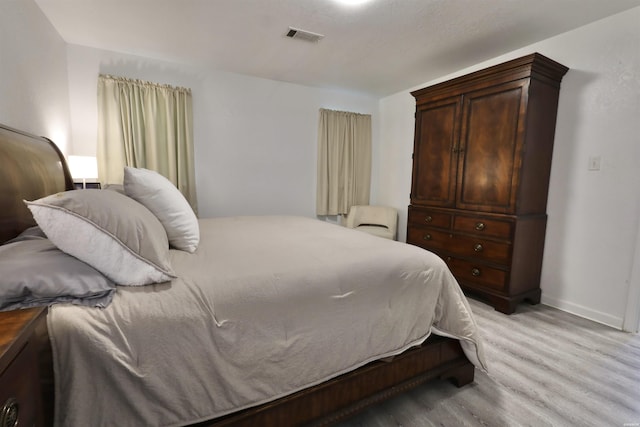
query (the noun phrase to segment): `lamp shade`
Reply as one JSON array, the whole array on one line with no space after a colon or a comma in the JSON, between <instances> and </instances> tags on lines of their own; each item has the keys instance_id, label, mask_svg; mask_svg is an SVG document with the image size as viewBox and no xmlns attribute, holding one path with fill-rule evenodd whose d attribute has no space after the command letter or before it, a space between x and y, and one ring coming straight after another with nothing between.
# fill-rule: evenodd
<instances>
[{"instance_id":1,"label":"lamp shade","mask_svg":"<svg viewBox=\"0 0 640 427\"><path fill-rule=\"evenodd\" d=\"M88 156L68 156L68 164L71 174L74 179L85 179L98 178L97 163L96 157Z\"/></svg>"}]
</instances>

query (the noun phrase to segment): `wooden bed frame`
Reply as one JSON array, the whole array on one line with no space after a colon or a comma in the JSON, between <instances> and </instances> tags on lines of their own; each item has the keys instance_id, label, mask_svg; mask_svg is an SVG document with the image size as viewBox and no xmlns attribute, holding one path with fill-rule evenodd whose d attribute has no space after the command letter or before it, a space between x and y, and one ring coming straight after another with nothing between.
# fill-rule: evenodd
<instances>
[{"instance_id":1,"label":"wooden bed frame","mask_svg":"<svg viewBox=\"0 0 640 427\"><path fill-rule=\"evenodd\" d=\"M301 391L275 401L195 425L200 426L262 426L327 425L352 415L366 407L432 379L451 379L460 387L473 381L474 367L465 356L458 341L433 335L423 344L387 360L374 362L324 383ZM73 189L73 182L63 155L53 142L45 138L0 125L0 243L7 241L35 223L31 214L22 201L35 199L54 193ZM51 420L53 405L53 371L50 346L46 340L41 351L42 367L43 401L47 408L45 418Z\"/></svg>"}]
</instances>

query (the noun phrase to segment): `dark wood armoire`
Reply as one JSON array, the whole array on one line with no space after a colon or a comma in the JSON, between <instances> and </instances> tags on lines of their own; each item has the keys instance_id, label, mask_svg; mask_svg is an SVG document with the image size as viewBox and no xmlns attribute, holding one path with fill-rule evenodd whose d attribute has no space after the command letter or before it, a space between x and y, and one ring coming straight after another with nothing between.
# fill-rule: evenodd
<instances>
[{"instance_id":1,"label":"dark wood armoire","mask_svg":"<svg viewBox=\"0 0 640 427\"><path fill-rule=\"evenodd\" d=\"M525 299L534 304L541 300L540 279L547 217L546 210L560 83L568 68L538 53L527 56L412 92L416 100L412 185L408 219L407 242L435 252L445 260L465 292L483 299L503 313L514 313L517 304Z\"/></svg>"}]
</instances>

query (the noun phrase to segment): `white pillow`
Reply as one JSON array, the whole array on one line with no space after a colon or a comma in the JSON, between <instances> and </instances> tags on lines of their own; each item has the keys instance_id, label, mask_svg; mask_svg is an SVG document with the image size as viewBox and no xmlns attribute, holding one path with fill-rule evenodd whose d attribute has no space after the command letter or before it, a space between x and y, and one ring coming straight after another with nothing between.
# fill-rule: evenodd
<instances>
[{"instance_id":1,"label":"white pillow","mask_svg":"<svg viewBox=\"0 0 640 427\"><path fill-rule=\"evenodd\" d=\"M103 191L91 189L62 192L31 202L25 201L39 226L53 244L64 252L85 262L119 285L137 286L167 281L176 277L169 262L169 250L166 232L155 216L141 204L126 196L114 191Z\"/></svg>"},{"instance_id":2,"label":"white pillow","mask_svg":"<svg viewBox=\"0 0 640 427\"><path fill-rule=\"evenodd\" d=\"M145 206L157 217L165 229L170 243L175 248L192 253L197 249L200 238L198 219L188 202L178 189L167 179L155 171L139 168L125 167L124 174L124 187L125 193Z\"/></svg>"}]
</instances>

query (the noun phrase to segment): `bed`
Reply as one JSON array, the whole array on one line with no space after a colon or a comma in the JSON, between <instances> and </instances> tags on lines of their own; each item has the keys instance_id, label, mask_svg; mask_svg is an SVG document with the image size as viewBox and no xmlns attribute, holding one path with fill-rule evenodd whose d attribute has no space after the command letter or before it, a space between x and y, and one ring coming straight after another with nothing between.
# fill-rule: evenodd
<instances>
[{"instance_id":1,"label":"bed","mask_svg":"<svg viewBox=\"0 0 640 427\"><path fill-rule=\"evenodd\" d=\"M485 368L481 341L470 309L457 283L441 259L427 251L313 219L287 216L247 217L199 219L200 246L193 253L175 249L167 250L173 279L144 286L118 286L105 309L71 304L52 304L47 317L52 359L40 375L55 378L55 388L45 389L44 402L55 402L54 425L144 425L279 426L333 423L379 401L432 379L451 379L460 387L473 381L475 367ZM52 141L0 125L0 242L8 241L36 223L24 202L55 194L69 195L74 186L63 157ZM107 190L81 190L93 198L110 197Z\"/></svg>"}]
</instances>

